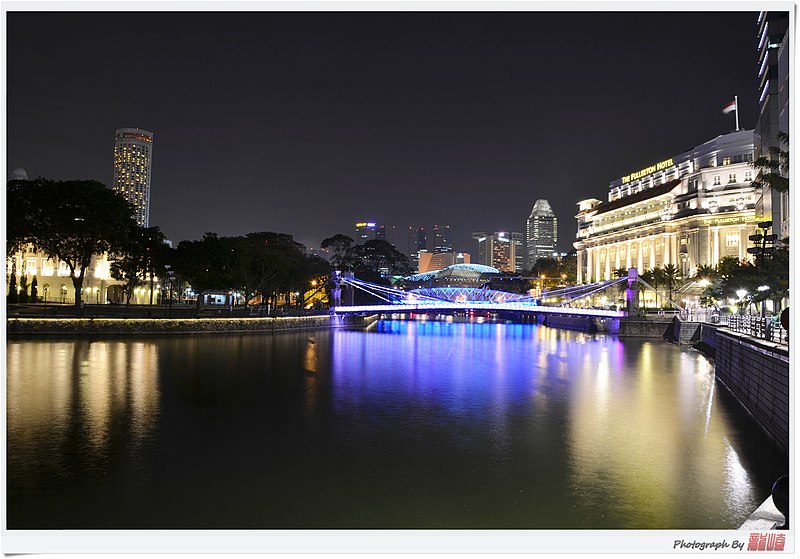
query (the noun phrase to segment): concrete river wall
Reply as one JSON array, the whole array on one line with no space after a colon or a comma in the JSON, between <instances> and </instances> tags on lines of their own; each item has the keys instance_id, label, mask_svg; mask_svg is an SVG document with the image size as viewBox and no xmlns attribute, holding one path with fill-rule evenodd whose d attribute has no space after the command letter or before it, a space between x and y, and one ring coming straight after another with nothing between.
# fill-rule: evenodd
<instances>
[{"instance_id":1,"label":"concrete river wall","mask_svg":"<svg viewBox=\"0 0 800 559\"><path fill-rule=\"evenodd\" d=\"M704 324L700 327L703 346L714 348L716 376L740 402L769 435L787 452L789 448L789 351L787 346L756 339L724 328Z\"/></svg>"},{"instance_id":2,"label":"concrete river wall","mask_svg":"<svg viewBox=\"0 0 800 559\"><path fill-rule=\"evenodd\" d=\"M127 335L210 334L272 332L296 330L307 330L331 327L331 318L327 314L318 316L243 318L156 319L132 318L74 319L39 319L11 318L7 320L7 335L33 336L38 335Z\"/></svg>"}]
</instances>

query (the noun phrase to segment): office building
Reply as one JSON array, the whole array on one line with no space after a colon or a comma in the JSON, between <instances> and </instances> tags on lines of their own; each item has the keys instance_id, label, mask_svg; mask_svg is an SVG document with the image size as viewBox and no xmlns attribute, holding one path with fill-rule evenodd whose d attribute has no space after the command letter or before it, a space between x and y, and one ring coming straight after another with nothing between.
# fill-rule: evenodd
<instances>
[{"instance_id":1,"label":"office building","mask_svg":"<svg viewBox=\"0 0 800 559\"><path fill-rule=\"evenodd\" d=\"M525 268L525 245L524 236L522 233L512 232L510 235L514 250L514 272L521 274Z\"/></svg>"},{"instance_id":2,"label":"office building","mask_svg":"<svg viewBox=\"0 0 800 559\"><path fill-rule=\"evenodd\" d=\"M122 128L116 130L114 152L114 169L112 189L123 196L134 208L135 221L140 226L149 228L150 193L153 133L139 128Z\"/></svg>"},{"instance_id":3,"label":"office building","mask_svg":"<svg viewBox=\"0 0 800 559\"><path fill-rule=\"evenodd\" d=\"M433 226L434 240L433 252L445 252L452 251L452 245L449 225L437 225L439 224Z\"/></svg>"},{"instance_id":4,"label":"office building","mask_svg":"<svg viewBox=\"0 0 800 559\"><path fill-rule=\"evenodd\" d=\"M755 127L754 158L770 157L769 147L773 146L783 149L787 149L778 139L779 132L789 134L789 12L761 11L757 21L758 34L757 39L757 74L759 86L758 93L759 116ZM772 190L767 187L764 192L757 192L756 214L763 220L773 221L773 230L780 240L789 237L789 195Z\"/></svg>"},{"instance_id":5,"label":"office building","mask_svg":"<svg viewBox=\"0 0 800 559\"><path fill-rule=\"evenodd\" d=\"M381 226L381 238L389 243L396 248L398 240L397 235L397 227L394 225L388 225L386 226Z\"/></svg>"},{"instance_id":6,"label":"office building","mask_svg":"<svg viewBox=\"0 0 800 559\"><path fill-rule=\"evenodd\" d=\"M692 277L700 264L715 266L725 255L747 260L748 237L756 232L755 191L753 184L753 130L742 130L718 137L680 154L640 169L610 183L607 202L592 198L579 202L577 241L573 244L577 252L577 279L579 283L589 283L613 278L615 269L634 267L641 271L673 264L684 278Z\"/></svg>"},{"instance_id":7,"label":"office building","mask_svg":"<svg viewBox=\"0 0 800 559\"><path fill-rule=\"evenodd\" d=\"M412 268L413 269L417 269L419 265L420 252L427 252L427 236L424 228L420 227L411 226L408 228L407 247L407 251L406 253L409 258Z\"/></svg>"},{"instance_id":8,"label":"office building","mask_svg":"<svg viewBox=\"0 0 800 559\"><path fill-rule=\"evenodd\" d=\"M418 273L423 273L435 270L439 270L458 264L471 264L470 253L456 253L452 251L442 252L429 252L425 251L419 253Z\"/></svg>"},{"instance_id":9,"label":"office building","mask_svg":"<svg viewBox=\"0 0 800 559\"><path fill-rule=\"evenodd\" d=\"M497 232L493 233L483 232L473 232L472 236L477 242L477 264L493 267L504 272L520 273L522 269L523 256L523 237L521 233Z\"/></svg>"},{"instance_id":10,"label":"office building","mask_svg":"<svg viewBox=\"0 0 800 559\"><path fill-rule=\"evenodd\" d=\"M355 224L355 240L356 244L362 244L368 240L373 240L379 238L380 226L375 222L362 221ZM384 237L384 232L380 232L381 237Z\"/></svg>"},{"instance_id":11,"label":"office building","mask_svg":"<svg viewBox=\"0 0 800 559\"><path fill-rule=\"evenodd\" d=\"M526 236L525 240L527 253L527 260L525 265L528 269L532 268L538 258L552 258L557 246L557 219L547 199L538 199L534 204L526 223Z\"/></svg>"}]
</instances>

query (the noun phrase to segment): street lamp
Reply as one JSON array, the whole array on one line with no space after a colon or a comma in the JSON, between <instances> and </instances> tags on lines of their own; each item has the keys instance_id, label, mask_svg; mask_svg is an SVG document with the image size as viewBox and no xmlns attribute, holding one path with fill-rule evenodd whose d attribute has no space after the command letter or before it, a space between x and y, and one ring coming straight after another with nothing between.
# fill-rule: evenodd
<instances>
[{"instance_id":1,"label":"street lamp","mask_svg":"<svg viewBox=\"0 0 800 559\"><path fill-rule=\"evenodd\" d=\"M763 319L765 316L766 294L764 293L770 289L768 285L762 285L757 288L757 291L761 293L762 297L760 303L761 310L760 314Z\"/></svg>"},{"instance_id":2,"label":"street lamp","mask_svg":"<svg viewBox=\"0 0 800 559\"><path fill-rule=\"evenodd\" d=\"M736 291L736 294L739 300L740 314L744 314L744 305L743 307L745 297L748 293L748 291L744 289L740 289Z\"/></svg>"}]
</instances>

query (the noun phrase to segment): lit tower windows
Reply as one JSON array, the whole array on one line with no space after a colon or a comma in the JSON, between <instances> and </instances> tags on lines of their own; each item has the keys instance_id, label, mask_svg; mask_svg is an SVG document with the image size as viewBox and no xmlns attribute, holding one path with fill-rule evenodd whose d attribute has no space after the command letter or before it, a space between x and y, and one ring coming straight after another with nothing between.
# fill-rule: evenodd
<instances>
[{"instance_id":1,"label":"lit tower windows","mask_svg":"<svg viewBox=\"0 0 800 559\"><path fill-rule=\"evenodd\" d=\"M123 196L135 209L135 219L137 224L144 227L149 227L150 181L151 170L153 133L148 131L136 128L122 128L116 130L114 154L114 174L112 189Z\"/></svg>"}]
</instances>

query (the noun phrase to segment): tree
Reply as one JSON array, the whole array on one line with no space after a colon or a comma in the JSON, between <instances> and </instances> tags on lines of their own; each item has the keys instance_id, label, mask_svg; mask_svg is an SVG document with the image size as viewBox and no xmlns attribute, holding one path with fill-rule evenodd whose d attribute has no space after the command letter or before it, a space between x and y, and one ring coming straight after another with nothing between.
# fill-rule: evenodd
<instances>
[{"instance_id":1,"label":"tree","mask_svg":"<svg viewBox=\"0 0 800 559\"><path fill-rule=\"evenodd\" d=\"M649 269L642 274L641 275L641 279L652 286L655 291L656 297L656 302L658 302L659 292L659 286L665 284L665 279L664 268L659 267Z\"/></svg>"},{"instance_id":2,"label":"tree","mask_svg":"<svg viewBox=\"0 0 800 559\"><path fill-rule=\"evenodd\" d=\"M789 135L784 133L778 133L778 139L780 146L771 146L769 149L769 156L764 156L760 157L753 162L753 167L759 171L753 183L754 188L765 190L769 189L788 194L789 188ZM782 149L784 145L786 149Z\"/></svg>"},{"instance_id":3,"label":"tree","mask_svg":"<svg viewBox=\"0 0 800 559\"><path fill-rule=\"evenodd\" d=\"M352 250L355 242L352 238L342 234L335 234L334 236L324 239L320 246L324 250L333 250L333 255L331 262L335 268L343 271L348 269L353 265L352 254Z\"/></svg>"},{"instance_id":4,"label":"tree","mask_svg":"<svg viewBox=\"0 0 800 559\"><path fill-rule=\"evenodd\" d=\"M30 298L31 302L36 303L38 302L38 280L35 274L32 279L31 286L31 293Z\"/></svg>"},{"instance_id":5,"label":"tree","mask_svg":"<svg viewBox=\"0 0 800 559\"><path fill-rule=\"evenodd\" d=\"M741 265L741 261L737 258L733 256L725 256L719 260L717 267L717 272L719 279L724 280L734 274Z\"/></svg>"},{"instance_id":6,"label":"tree","mask_svg":"<svg viewBox=\"0 0 800 559\"><path fill-rule=\"evenodd\" d=\"M206 232L200 241L181 241L178 245L174 258L176 271L187 279L198 296L204 291L214 289L228 289L233 283L229 268L230 248L226 247L226 243L214 233Z\"/></svg>"},{"instance_id":7,"label":"tree","mask_svg":"<svg viewBox=\"0 0 800 559\"><path fill-rule=\"evenodd\" d=\"M305 246L294 241L291 235L273 232L257 232L241 237L226 240L233 244L231 250L232 261L230 267L236 288L246 293L246 299L260 292L262 301L275 304L280 293L288 294L293 291L301 291L303 284L303 270L305 262Z\"/></svg>"},{"instance_id":8,"label":"tree","mask_svg":"<svg viewBox=\"0 0 800 559\"><path fill-rule=\"evenodd\" d=\"M662 269L662 275L664 283L667 288L669 292L668 298L671 303L672 297L672 291L675 286L680 278L680 272L673 263L665 265Z\"/></svg>"},{"instance_id":9,"label":"tree","mask_svg":"<svg viewBox=\"0 0 800 559\"><path fill-rule=\"evenodd\" d=\"M542 258L537 258L531 270L531 275L536 278L544 278L541 282L541 286L543 290L547 288L547 284L554 285L561 282L562 267L560 262L556 259L551 257L544 257Z\"/></svg>"},{"instance_id":10,"label":"tree","mask_svg":"<svg viewBox=\"0 0 800 559\"><path fill-rule=\"evenodd\" d=\"M25 304L28 303L28 281L27 276L25 272L25 267L23 263L23 271L20 277L19 288L19 303Z\"/></svg>"},{"instance_id":11,"label":"tree","mask_svg":"<svg viewBox=\"0 0 800 559\"><path fill-rule=\"evenodd\" d=\"M774 301L774 308L778 310L781 299L788 296L789 288L789 248L787 244L776 249L772 257L758 266L748 261L743 262L733 257L728 260L720 261L720 270L724 269L715 285L714 293L718 298L729 297L734 297L737 291L743 289L748 292L748 300L757 303L770 299Z\"/></svg>"},{"instance_id":12,"label":"tree","mask_svg":"<svg viewBox=\"0 0 800 559\"><path fill-rule=\"evenodd\" d=\"M163 268L164 252L170 249L165 243L165 237L158 227L152 227L146 228L133 224L115 256L115 260L111 266L111 274L114 279L126 281L122 289L126 299L126 304L130 304L131 299L136 288L145 285L149 279L151 286L151 305L152 299L154 277L161 274Z\"/></svg>"},{"instance_id":13,"label":"tree","mask_svg":"<svg viewBox=\"0 0 800 559\"><path fill-rule=\"evenodd\" d=\"M357 277L369 281L366 277L379 278L385 276L398 275L403 276L411 274L411 265L407 256L398 251L392 244L384 240L373 239L352 248L350 260L353 264Z\"/></svg>"},{"instance_id":14,"label":"tree","mask_svg":"<svg viewBox=\"0 0 800 559\"><path fill-rule=\"evenodd\" d=\"M13 304L18 302L17 278L16 277L16 259L12 258L11 270L9 282L9 290L7 298L7 302Z\"/></svg>"},{"instance_id":15,"label":"tree","mask_svg":"<svg viewBox=\"0 0 800 559\"><path fill-rule=\"evenodd\" d=\"M693 276L695 280L706 280L710 281L718 277L718 272L716 268L710 265L706 264L701 265L697 266L694 276Z\"/></svg>"},{"instance_id":16,"label":"tree","mask_svg":"<svg viewBox=\"0 0 800 559\"><path fill-rule=\"evenodd\" d=\"M705 305L709 305L712 299L718 296L718 289L719 273L716 267L706 264L697 266L693 279L700 282L705 282L705 288L702 294L702 303Z\"/></svg>"},{"instance_id":17,"label":"tree","mask_svg":"<svg viewBox=\"0 0 800 559\"><path fill-rule=\"evenodd\" d=\"M80 307L84 278L94 255L118 250L124 240L133 220L133 208L119 195L98 182L93 180L71 181L54 181L42 178L31 181L10 181L7 190L7 213L15 218L8 223L9 237L17 244L29 242L52 259L64 262L69 270L75 293L75 305Z\"/></svg>"}]
</instances>

